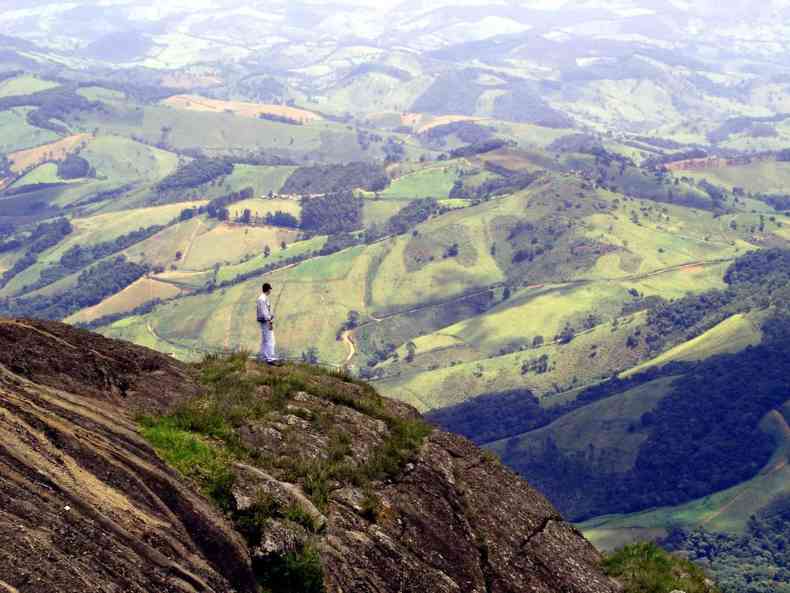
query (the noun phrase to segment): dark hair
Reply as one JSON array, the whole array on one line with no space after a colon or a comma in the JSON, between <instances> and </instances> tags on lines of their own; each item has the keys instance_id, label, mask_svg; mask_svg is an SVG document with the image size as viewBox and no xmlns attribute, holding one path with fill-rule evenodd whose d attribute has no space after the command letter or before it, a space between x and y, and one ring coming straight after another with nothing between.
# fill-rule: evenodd
<instances>
[{"instance_id":1,"label":"dark hair","mask_svg":"<svg viewBox=\"0 0 790 593\"><path fill-rule=\"evenodd\" d=\"M272 287L271 284L267 283L264 283L262 286L262 291L265 292L271 291Z\"/></svg>"}]
</instances>

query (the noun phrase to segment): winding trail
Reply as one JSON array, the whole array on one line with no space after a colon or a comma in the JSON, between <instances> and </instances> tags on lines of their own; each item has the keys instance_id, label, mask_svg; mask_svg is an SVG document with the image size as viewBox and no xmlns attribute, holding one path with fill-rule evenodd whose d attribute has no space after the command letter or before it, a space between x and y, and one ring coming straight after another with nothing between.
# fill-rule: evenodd
<instances>
[{"instance_id":1,"label":"winding trail","mask_svg":"<svg viewBox=\"0 0 790 593\"><path fill-rule=\"evenodd\" d=\"M195 228L183 253L180 261L185 265L189 254L195 241L197 237L198 232L204 224L200 218L197 218L197 223L195 226Z\"/></svg>"},{"instance_id":2,"label":"winding trail","mask_svg":"<svg viewBox=\"0 0 790 593\"><path fill-rule=\"evenodd\" d=\"M344 366L348 365L357 352L356 346L351 330L345 330L341 335L341 340L345 343L349 350L349 352L343 364Z\"/></svg>"}]
</instances>

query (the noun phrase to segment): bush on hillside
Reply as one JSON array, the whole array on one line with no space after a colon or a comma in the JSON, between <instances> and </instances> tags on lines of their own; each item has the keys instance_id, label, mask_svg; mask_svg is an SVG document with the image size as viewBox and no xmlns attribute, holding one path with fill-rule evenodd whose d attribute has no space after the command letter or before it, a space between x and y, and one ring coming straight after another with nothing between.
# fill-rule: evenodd
<instances>
[{"instance_id":1,"label":"bush on hillside","mask_svg":"<svg viewBox=\"0 0 790 593\"><path fill-rule=\"evenodd\" d=\"M275 226L287 228L299 228L299 219L289 213L278 210L276 211L267 213L264 220L265 224Z\"/></svg>"},{"instance_id":2,"label":"bush on hillside","mask_svg":"<svg viewBox=\"0 0 790 593\"><path fill-rule=\"evenodd\" d=\"M63 179L75 179L87 177L90 175L91 169L90 163L85 159L77 155L72 154L66 157L66 159L58 163L57 176Z\"/></svg>"},{"instance_id":3,"label":"bush on hillside","mask_svg":"<svg viewBox=\"0 0 790 593\"><path fill-rule=\"evenodd\" d=\"M603 565L606 574L618 580L624 587L624 593L669 593L673 591L682 591L686 593L717 593L718 589L713 585L709 585L707 577L700 567L687 560L673 556L653 543L636 543L622 548L605 558Z\"/></svg>"}]
</instances>

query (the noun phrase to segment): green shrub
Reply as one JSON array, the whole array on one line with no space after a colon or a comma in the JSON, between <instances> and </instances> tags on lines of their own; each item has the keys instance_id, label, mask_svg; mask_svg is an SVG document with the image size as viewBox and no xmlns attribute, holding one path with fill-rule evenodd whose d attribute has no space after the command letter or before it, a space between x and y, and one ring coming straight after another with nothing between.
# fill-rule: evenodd
<instances>
[{"instance_id":1,"label":"green shrub","mask_svg":"<svg viewBox=\"0 0 790 593\"><path fill-rule=\"evenodd\" d=\"M203 492L217 503L222 508L226 510L230 507L231 491L234 481L234 476L230 468L231 461L225 451L186 429L177 417L168 417L154 418L146 417L141 420L142 434L152 445L160 457L186 477L195 481Z\"/></svg>"},{"instance_id":2,"label":"green shrub","mask_svg":"<svg viewBox=\"0 0 790 593\"><path fill-rule=\"evenodd\" d=\"M271 556L257 561L255 569L264 593L286 592L291 593L324 593L323 572L318 551L313 546L307 546L300 551L290 552L284 555Z\"/></svg>"},{"instance_id":3,"label":"green shrub","mask_svg":"<svg viewBox=\"0 0 790 593\"><path fill-rule=\"evenodd\" d=\"M620 549L603 561L606 574L619 580L625 587L624 593L670 593L675 590L680 590L686 593L717 593L719 589L708 587L706 576L702 569L688 561L671 555L653 543L636 543Z\"/></svg>"}]
</instances>

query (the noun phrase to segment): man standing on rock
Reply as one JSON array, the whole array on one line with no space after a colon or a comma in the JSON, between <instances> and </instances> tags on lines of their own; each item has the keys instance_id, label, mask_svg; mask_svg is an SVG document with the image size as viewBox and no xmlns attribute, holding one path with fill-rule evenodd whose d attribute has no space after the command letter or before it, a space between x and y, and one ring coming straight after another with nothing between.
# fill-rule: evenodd
<instances>
[{"instance_id":1,"label":"man standing on rock","mask_svg":"<svg viewBox=\"0 0 790 593\"><path fill-rule=\"evenodd\" d=\"M260 361L273 366L280 366L280 362L277 358L275 352L275 340L273 326L274 316L269 296L273 287L268 283L262 284L262 294L257 300L257 320L261 328L261 344L258 359Z\"/></svg>"}]
</instances>

